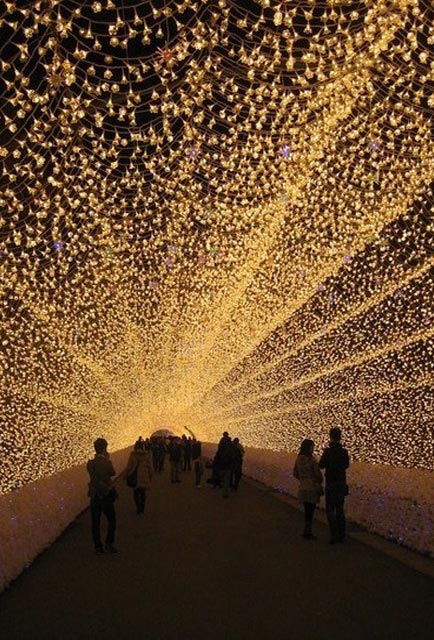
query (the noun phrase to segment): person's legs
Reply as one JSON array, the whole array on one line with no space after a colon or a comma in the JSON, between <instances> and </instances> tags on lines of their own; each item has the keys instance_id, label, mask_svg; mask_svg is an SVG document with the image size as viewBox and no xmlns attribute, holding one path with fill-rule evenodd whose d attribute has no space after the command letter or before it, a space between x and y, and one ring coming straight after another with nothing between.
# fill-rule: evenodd
<instances>
[{"instance_id":1,"label":"person's legs","mask_svg":"<svg viewBox=\"0 0 434 640\"><path fill-rule=\"evenodd\" d=\"M172 483L176 482L176 465L177 463L173 461L170 461L171 473L171 481Z\"/></svg>"},{"instance_id":2,"label":"person's legs","mask_svg":"<svg viewBox=\"0 0 434 640\"><path fill-rule=\"evenodd\" d=\"M229 490L230 484L231 470L229 467L228 469L224 469L223 474L223 497L225 498L229 497Z\"/></svg>"},{"instance_id":3,"label":"person's legs","mask_svg":"<svg viewBox=\"0 0 434 640\"><path fill-rule=\"evenodd\" d=\"M102 551L103 547L101 540L100 531L100 523L101 519L102 507L101 500L97 498L93 498L91 501L90 506L92 526L92 535L94 546L96 551Z\"/></svg>"},{"instance_id":4,"label":"person's legs","mask_svg":"<svg viewBox=\"0 0 434 640\"><path fill-rule=\"evenodd\" d=\"M336 514L336 493L333 487L326 487L325 497L326 499L326 513L329 526L330 534L330 543L336 542L338 535L337 523Z\"/></svg>"},{"instance_id":5,"label":"person's legs","mask_svg":"<svg viewBox=\"0 0 434 640\"><path fill-rule=\"evenodd\" d=\"M134 488L133 495L136 508L136 512L138 515L141 511L141 498L140 494L141 490L139 487L135 487L137 488Z\"/></svg>"},{"instance_id":6,"label":"person's legs","mask_svg":"<svg viewBox=\"0 0 434 640\"><path fill-rule=\"evenodd\" d=\"M175 463L175 482L181 482L179 478L179 476L181 465L181 461Z\"/></svg>"},{"instance_id":7,"label":"person's legs","mask_svg":"<svg viewBox=\"0 0 434 640\"><path fill-rule=\"evenodd\" d=\"M344 509L344 498L342 497L341 499L337 500L335 505L336 521L336 534L338 542L343 542L345 538L346 528L346 523Z\"/></svg>"},{"instance_id":8,"label":"person's legs","mask_svg":"<svg viewBox=\"0 0 434 640\"><path fill-rule=\"evenodd\" d=\"M103 503L103 512L107 519L108 524L106 540L106 548L111 551L114 550L113 544L114 544L116 525L116 515L115 510L114 503L111 499L106 499Z\"/></svg>"},{"instance_id":9,"label":"person's legs","mask_svg":"<svg viewBox=\"0 0 434 640\"><path fill-rule=\"evenodd\" d=\"M237 491L242 474L242 470L241 466L238 465L234 470L233 475L233 488L236 492Z\"/></svg>"},{"instance_id":10,"label":"person's legs","mask_svg":"<svg viewBox=\"0 0 434 640\"><path fill-rule=\"evenodd\" d=\"M303 538L310 539L315 538L312 534L312 529L313 517L315 509L316 504L309 502L304 502L304 521L305 525L304 527Z\"/></svg>"},{"instance_id":11,"label":"person's legs","mask_svg":"<svg viewBox=\"0 0 434 640\"><path fill-rule=\"evenodd\" d=\"M160 453L159 460L159 471L161 474L164 470L164 468L165 454Z\"/></svg>"}]
</instances>

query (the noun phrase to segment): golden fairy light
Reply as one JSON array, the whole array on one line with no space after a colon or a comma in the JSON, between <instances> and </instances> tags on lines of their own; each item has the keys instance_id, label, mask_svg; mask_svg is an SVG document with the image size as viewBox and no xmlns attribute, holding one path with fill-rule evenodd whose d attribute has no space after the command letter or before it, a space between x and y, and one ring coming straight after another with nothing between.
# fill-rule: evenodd
<instances>
[{"instance_id":1,"label":"golden fairy light","mask_svg":"<svg viewBox=\"0 0 434 640\"><path fill-rule=\"evenodd\" d=\"M434 9L427 0L315 0L236 2L231 0L137 3L42 0L32 3L17 0L3 3L0 18L1 65L0 78L0 219L2 421L0 441L3 492L86 459L93 439L104 433L114 450L160 427L188 427L202 439L215 441L226 428L248 445L293 450L306 434L322 442L330 424L341 424L356 460L433 468L433 203Z\"/></svg>"}]
</instances>

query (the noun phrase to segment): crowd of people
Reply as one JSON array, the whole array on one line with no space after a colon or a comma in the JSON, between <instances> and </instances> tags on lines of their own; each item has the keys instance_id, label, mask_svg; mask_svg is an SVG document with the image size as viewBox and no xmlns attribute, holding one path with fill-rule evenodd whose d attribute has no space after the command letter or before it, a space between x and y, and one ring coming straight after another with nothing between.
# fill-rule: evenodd
<instances>
[{"instance_id":1,"label":"crowd of people","mask_svg":"<svg viewBox=\"0 0 434 640\"><path fill-rule=\"evenodd\" d=\"M137 515L144 515L147 493L155 473L163 474L167 458L170 468L170 483L181 483L181 474L194 471L194 486L201 489L205 465L202 453L202 443L194 438L183 435L182 437L172 436L165 437L161 436L144 439L140 436L136 442L130 454L125 472L126 484L131 488ZM118 496L113 480L115 471L107 450L108 444L104 438L99 438L94 442L95 456L86 464L90 479L88 492L92 525L92 535L96 554L116 552L115 540L116 520L115 501ZM229 489L237 491L242 473L242 461L244 450L237 437L232 441L226 431L219 444L215 458L210 465L212 469L212 476L209 481L214 488L223 487L223 497L229 497ZM107 534L104 546L101 537L101 518L103 514L107 520Z\"/></svg>"},{"instance_id":2,"label":"crowd of people","mask_svg":"<svg viewBox=\"0 0 434 640\"><path fill-rule=\"evenodd\" d=\"M194 471L194 486L201 488L205 464L213 470L207 482L215 489L221 488L223 497L228 498L231 492L237 492L242 474L244 449L238 438L233 438L225 431L218 445L217 451L212 461L204 461L201 441L185 436L156 437L145 440L141 437L137 440L129 457L125 473L126 484L132 489L136 513L141 516L145 510L147 492L154 473L163 474L165 467L166 457L170 466L170 483L181 483L181 474ZM330 543L344 543L346 526L344 508L344 502L349 489L346 483L346 471L349 465L348 451L341 445L341 430L335 426L329 431L330 441L318 462L314 456L314 441L304 438L294 465L293 474L299 482L299 499L304 505L304 529L302 535L305 540L315 539L312 529L315 509L321 497L325 493L327 515L330 532ZM113 482L115 471L107 450L108 444L104 438L99 438L94 442L95 456L86 465L90 477L89 492L93 540L96 553L116 553L115 541L116 515L114 503L118 495ZM104 513L107 520L107 533L104 547L101 538L101 517ZM325 469L325 491L323 487L323 475L321 469Z\"/></svg>"}]
</instances>

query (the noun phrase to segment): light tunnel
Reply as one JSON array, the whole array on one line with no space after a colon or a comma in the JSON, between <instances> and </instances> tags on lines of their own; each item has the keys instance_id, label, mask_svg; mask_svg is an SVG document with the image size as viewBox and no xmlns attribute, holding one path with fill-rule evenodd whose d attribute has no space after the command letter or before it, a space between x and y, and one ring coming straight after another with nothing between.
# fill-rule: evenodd
<instances>
[{"instance_id":1,"label":"light tunnel","mask_svg":"<svg viewBox=\"0 0 434 640\"><path fill-rule=\"evenodd\" d=\"M0 241L1 333L0 492L5 497L28 485L87 462L95 437L104 436L114 452L164 427L183 434L187 428L204 442L216 443L224 430L239 438L255 460L252 475L268 460L296 452L303 437L313 438L318 454L327 441L330 427L341 426L361 493L371 500L377 489L424 506L426 517L419 521L416 548L433 553L432 522L434 451L433 349L434 345L433 72L434 12L429 0L302 0L143 2L48 0L32 3L16 0L0 4L1 75L0 80ZM385 525L385 535L403 515L400 507ZM405 511L408 528L413 530L412 513Z\"/></svg>"}]
</instances>

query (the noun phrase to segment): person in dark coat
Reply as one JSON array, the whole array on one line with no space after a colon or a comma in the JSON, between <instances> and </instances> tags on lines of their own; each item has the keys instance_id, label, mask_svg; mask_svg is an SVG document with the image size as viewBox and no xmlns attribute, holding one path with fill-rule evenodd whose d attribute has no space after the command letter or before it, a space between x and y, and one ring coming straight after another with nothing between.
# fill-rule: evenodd
<instances>
[{"instance_id":1,"label":"person in dark coat","mask_svg":"<svg viewBox=\"0 0 434 640\"><path fill-rule=\"evenodd\" d=\"M181 482L179 478L179 474L182 456L182 447L179 438L172 438L168 447L169 458L171 469L171 483L177 483Z\"/></svg>"},{"instance_id":2,"label":"person in dark coat","mask_svg":"<svg viewBox=\"0 0 434 640\"><path fill-rule=\"evenodd\" d=\"M191 451L192 449L192 458L194 466L195 480L195 486L200 489L201 486L201 481L203 473L203 464L201 456L202 452L201 442L194 439L192 442Z\"/></svg>"},{"instance_id":3,"label":"person in dark coat","mask_svg":"<svg viewBox=\"0 0 434 640\"><path fill-rule=\"evenodd\" d=\"M159 439L155 438L151 438L151 445L152 459L154 473L159 471L160 462L159 457L160 459L160 452Z\"/></svg>"},{"instance_id":4,"label":"person in dark coat","mask_svg":"<svg viewBox=\"0 0 434 640\"><path fill-rule=\"evenodd\" d=\"M159 459L158 472L161 473L164 471L164 464L167 451L167 447L164 438L159 438L158 444L159 448Z\"/></svg>"},{"instance_id":5,"label":"person in dark coat","mask_svg":"<svg viewBox=\"0 0 434 640\"><path fill-rule=\"evenodd\" d=\"M189 437L183 436L183 471L191 471L191 467L192 451L191 449L192 445L191 438Z\"/></svg>"},{"instance_id":6,"label":"person in dark coat","mask_svg":"<svg viewBox=\"0 0 434 640\"><path fill-rule=\"evenodd\" d=\"M88 485L88 495L90 499L90 507L92 526L92 535L96 554L104 553L104 551L111 553L116 553L118 549L114 546L116 525L116 516L114 502L117 496L117 493L113 486L112 479L115 474L115 470L109 456L107 450L108 442L103 438L98 438L94 443L95 457L87 462L87 470L90 477L90 481ZM106 517L108 526L106 535L105 548L102 544L100 527L102 513Z\"/></svg>"},{"instance_id":7,"label":"person in dark coat","mask_svg":"<svg viewBox=\"0 0 434 640\"><path fill-rule=\"evenodd\" d=\"M330 544L344 542L346 530L346 523L344 509L344 505L345 497L348 493L348 488L346 482L346 470L349 466L349 456L347 450L341 445L341 430L335 427L330 430L330 441L329 445L324 451L319 462L319 467L325 470L326 488L325 486L326 511L330 532Z\"/></svg>"},{"instance_id":8,"label":"person in dark coat","mask_svg":"<svg viewBox=\"0 0 434 640\"><path fill-rule=\"evenodd\" d=\"M230 437L228 435L226 431L219 444L217 452L214 461L217 470L223 484L223 497L225 498L229 497L229 491L232 468L234 460L234 455L233 444Z\"/></svg>"}]
</instances>

